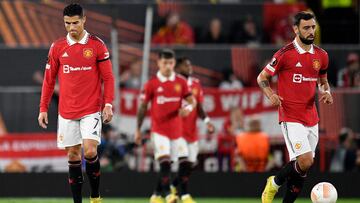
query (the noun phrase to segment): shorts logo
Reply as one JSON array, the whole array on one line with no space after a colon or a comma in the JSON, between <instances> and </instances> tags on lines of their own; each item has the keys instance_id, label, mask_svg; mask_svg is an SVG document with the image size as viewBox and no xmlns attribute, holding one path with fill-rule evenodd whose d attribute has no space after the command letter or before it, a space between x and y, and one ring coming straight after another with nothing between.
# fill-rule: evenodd
<instances>
[{"instance_id":1,"label":"shorts logo","mask_svg":"<svg viewBox=\"0 0 360 203\"><path fill-rule=\"evenodd\" d=\"M302 146L301 142L296 142L294 146L296 150L300 150L302 147Z\"/></svg>"},{"instance_id":2,"label":"shorts logo","mask_svg":"<svg viewBox=\"0 0 360 203\"><path fill-rule=\"evenodd\" d=\"M319 70L321 66L320 61L319 59L313 59L313 67L317 72Z\"/></svg>"},{"instance_id":3,"label":"shorts logo","mask_svg":"<svg viewBox=\"0 0 360 203\"><path fill-rule=\"evenodd\" d=\"M64 138L64 135L62 134L61 133L58 137L58 141L61 142L63 142Z\"/></svg>"},{"instance_id":4,"label":"shorts logo","mask_svg":"<svg viewBox=\"0 0 360 203\"><path fill-rule=\"evenodd\" d=\"M93 55L93 49L91 48L87 48L83 49L83 56L88 59L92 57Z\"/></svg>"},{"instance_id":5,"label":"shorts logo","mask_svg":"<svg viewBox=\"0 0 360 203\"><path fill-rule=\"evenodd\" d=\"M182 89L180 84L178 83L176 83L174 87L174 90L178 93L180 93Z\"/></svg>"}]
</instances>

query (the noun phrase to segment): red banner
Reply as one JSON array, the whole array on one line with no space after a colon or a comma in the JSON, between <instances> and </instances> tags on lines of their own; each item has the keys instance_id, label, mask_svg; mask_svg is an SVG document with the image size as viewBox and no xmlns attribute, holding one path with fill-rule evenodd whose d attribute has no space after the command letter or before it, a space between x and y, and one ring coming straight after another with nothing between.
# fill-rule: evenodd
<instances>
[{"instance_id":1,"label":"red banner","mask_svg":"<svg viewBox=\"0 0 360 203\"><path fill-rule=\"evenodd\" d=\"M212 117L223 117L227 116L232 107L239 107L243 110L245 114L249 114L260 113L267 111L276 111L276 108L272 107L267 98L264 97L261 91L257 88L243 90L231 91L215 89L204 89L204 107L208 114ZM139 91L135 90L130 90L122 89L121 92L121 113L127 115L135 115L137 111L137 105Z\"/></svg>"},{"instance_id":2,"label":"red banner","mask_svg":"<svg viewBox=\"0 0 360 203\"><path fill-rule=\"evenodd\" d=\"M30 134L14 134L2 136L0 138L0 158L26 158L49 157L53 157L66 156L66 152L57 148L56 139L56 133L49 133L45 134L39 133Z\"/></svg>"}]
</instances>

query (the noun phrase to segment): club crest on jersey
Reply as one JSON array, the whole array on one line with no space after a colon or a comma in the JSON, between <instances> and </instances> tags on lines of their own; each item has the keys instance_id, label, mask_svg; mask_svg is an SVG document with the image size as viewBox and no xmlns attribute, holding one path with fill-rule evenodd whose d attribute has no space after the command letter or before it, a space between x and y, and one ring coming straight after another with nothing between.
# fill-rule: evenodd
<instances>
[{"instance_id":1,"label":"club crest on jersey","mask_svg":"<svg viewBox=\"0 0 360 203\"><path fill-rule=\"evenodd\" d=\"M319 70L321 66L320 61L319 59L313 59L313 67L317 72Z\"/></svg>"},{"instance_id":2,"label":"club crest on jersey","mask_svg":"<svg viewBox=\"0 0 360 203\"><path fill-rule=\"evenodd\" d=\"M182 89L180 84L178 83L176 83L174 87L174 89L177 93L181 92Z\"/></svg>"},{"instance_id":3,"label":"club crest on jersey","mask_svg":"<svg viewBox=\"0 0 360 203\"><path fill-rule=\"evenodd\" d=\"M83 56L88 59L92 57L93 55L93 49L91 48L84 48L83 51Z\"/></svg>"}]
</instances>

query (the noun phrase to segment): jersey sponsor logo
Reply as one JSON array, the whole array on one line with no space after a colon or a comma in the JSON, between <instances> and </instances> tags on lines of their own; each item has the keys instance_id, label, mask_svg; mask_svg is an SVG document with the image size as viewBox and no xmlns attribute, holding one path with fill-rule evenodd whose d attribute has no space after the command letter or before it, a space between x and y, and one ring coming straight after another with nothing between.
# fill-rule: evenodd
<instances>
[{"instance_id":1,"label":"jersey sponsor logo","mask_svg":"<svg viewBox=\"0 0 360 203\"><path fill-rule=\"evenodd\" d=\"M300 67L298 68L302 67L302 65L299 61L295 66L296 67Z\"/></svg>"},{"instance_id":2,"label":"jersey sponsor logo","mask_svg":"<svg viewBox=\"0 0 360 203\"><path fill-rule=\"evenodd\" d=\"M177 93L181 92L182 89L180 84L178 83L176 83L174 87L174 89Z\"/></svg>"},{"instance_id":3,"label":"jersey sponsor logo","mask_svg":"<svg viewBox=\"0 0 360 203\"><path fill-rule=\"evenodd\" d=\"M62 56L63 57L69 57L69 56L66 51Z\"/></svg>"},{"instance_id":4,"label":"jersey sponsor logo","mask_svg":"<svg viewBox=\"0 0 360 203\"><path fill-rule=\"evenodd\" d=\"M172 97L158 96L156 100L157 104L163 104L171 102L178 102L180 101L180 97Z\"/></svg>"},{"instance_id":5,"label":"jersey sponsor logo","mask_svg":"<svg viewBox=\"0 0 360 203\"><path fill-rule=\"evenodd\" d=\"M85 66L81 67L72 67L68 65L63 65L63 73L66 73L67 74L71 72L80 71L89 71L93 68L91 66L89 67L83 67Z\"/></svg>"},{"instance_id":6,"label":"jersey sponsor logo","mask_svg":"<svg viewBox=\"0 0 360 203\"><path fill-rule=\"evenodd\" d=\"M313 67L317 72L319 70L321 66L320 61L319 59L313 59Z\"/></svg>"},{"instance_id":7,"label":"jersey sponsor logo","mask_svg":"<svg viewBox=\"0 0 360 203\"><path fill-rule=\"evenodd\" d=\"M84 48L83 50L83 54L84 58L90 59L89 58L93 57L93 49L91 48Z\"/></svg>"},{"instance_id":8,"label":"jersey sponsor logo","mask_svg":"<svg viewBox=\"0 0 360 203\"><path fill-rule=\"evenodd\" d=\"M318 78L313 78L305 77L301 74L294 74L293 77L293 82L296 83L309 82L313 82L315 81L316 83L317 79Z\"/></svg>"}]
</instances>

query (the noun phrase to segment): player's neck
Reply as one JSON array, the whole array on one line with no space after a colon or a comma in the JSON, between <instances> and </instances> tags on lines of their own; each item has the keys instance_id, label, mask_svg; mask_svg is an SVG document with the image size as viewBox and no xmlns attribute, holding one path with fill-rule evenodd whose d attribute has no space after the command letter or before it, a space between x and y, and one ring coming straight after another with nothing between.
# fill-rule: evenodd
<instances>
[{"instance_id":1,"label":"player's neck","mask_svg":"<svg viewBox=\"0 0 360 203\"><path fill-rule=\"evenodd\" d=\"M299 37L295 37L297 38L295 39L297 43L301 48L307 52L310 51L311 47L311 43L310 45L305 44L301 41Z\"/></svg>"},{"instance_id":2,"label":"player's neck","mask_svg":"<svg viewBox=\"0 0 360 203\"><path fill-rule=\"evenodd\" d=\"M85 30L83 30L80 35L79 34L76 38L70 35L70 38L76 42L82 41L81 40L85 35L86 34Z\"/></svg>"}]
</instances>

